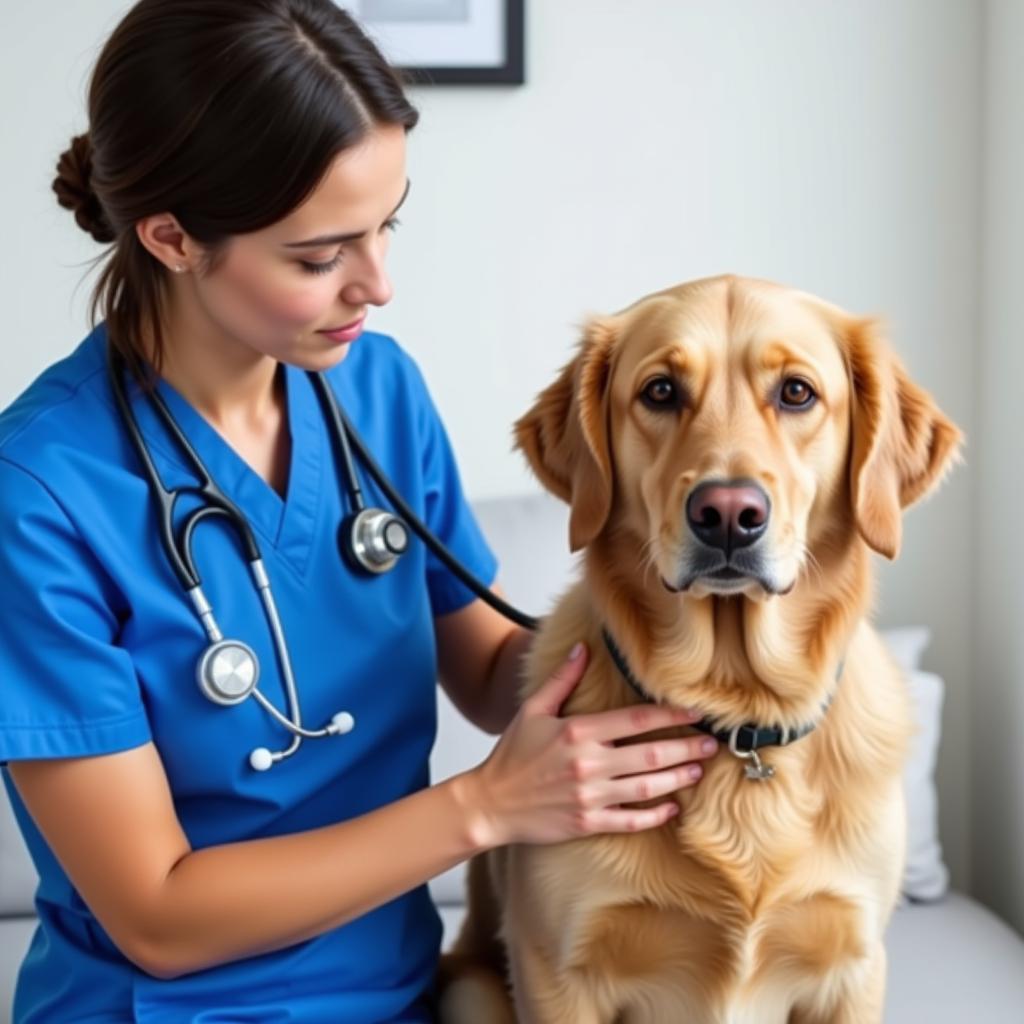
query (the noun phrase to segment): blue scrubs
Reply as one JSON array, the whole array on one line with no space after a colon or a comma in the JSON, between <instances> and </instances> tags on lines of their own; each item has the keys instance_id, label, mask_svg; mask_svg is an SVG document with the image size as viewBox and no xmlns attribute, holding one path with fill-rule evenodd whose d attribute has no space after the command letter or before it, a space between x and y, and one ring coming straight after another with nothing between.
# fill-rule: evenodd
<instances>
[{"instance_id":1,"label":"blue scrubs","mask_svg":"<svg viewBox=\"0 0 1024 1024\"><path fill-rule=\"evenodd\" d=\"M251 699L228 709L209 703L195 683L195 666L206 637L159 544L155 505L116 409L104 368L105 329L102 324L67 358L53 365L0 418L0 577L5 595L0 624L0 761L106 754L154 741L164 763L179 819L194 849L311 829L360 815L429 785L427 759L436 733L434 618L467 605L475 596L444 569L416 538L394 571L359 579L340 560L336 534L344 511L330 436L313 388L303 372L284 367L292 450L287 496L282 500L166 382L159 384L173 414L213 476L254 527L282 619L307 727L320 727L341 709L353 714L357 726L345 736L305 741L293 756L261 774L246 763L252 748L284 749L291 737ZM142 972L120 953L59 866L4 773L14 810L41 878L36 900L40 922L18 979L15 1024L70 1021L213 1022L417 1022L430 1020L426 1002L439 949L441 923L424 885L336 930L286 949L164 981ZM391 338L367 332L328 376L344 410L407 502L476 575L490 584L497 567L464 498L449 441L416 365ZM286 713L286 698L265 618L233 533L216 518L201 522L194 540L198 569L222 631L251 645L261 661L261 691ZM188 482L191 474L147 402L135 395L135 413L159 471L169 485ZM359 471L367 502L389 507L366 472ZM258 898L277 898L268 878Z\"/></svg>"}]
</instances>

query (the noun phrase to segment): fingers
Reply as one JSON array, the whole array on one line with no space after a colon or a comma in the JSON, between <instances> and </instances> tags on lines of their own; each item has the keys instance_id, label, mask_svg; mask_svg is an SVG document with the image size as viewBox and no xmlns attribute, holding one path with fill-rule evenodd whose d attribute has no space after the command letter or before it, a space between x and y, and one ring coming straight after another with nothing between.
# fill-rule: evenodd
<instances>
[{"instance_id":1,"label":"fingers","mask_svg":"<svg viewBox=\"0 0 1024 1024\"><path fill-rule=\"evenodd\" d=\"M698 763L689 763L661 772L609 780L602 786L600 802L607 808L615 805L642 802L666 795L695 784L703 776L703 767Z\"/></svg>"},{"instance_id":2,"label":"fingers","mask_svg":"<svg viewBox=\"0 0 1024 1024\"><path fill-rule=\"evenodd\" d=\"M602 808L586 811L581 814L580 827L581 834L637 832L657 827L672 819L680 810L679 805L673 801L668 801L654 807L638 809Z\"/></svg>"},{"instance_id":3,"label":"fingers","mask_svg":"<svg viewBox=\"0 0 1024 1024\"><path fill-rule=\"evenodd\" d=\"M645 807L630 804L647 804L696 784L703 774L699 760L713 756L719 747L712 737L698 736L616 745L614 741L698 722L701 712L652 704L641 704L609 711L559 716L564 704L585 673L589 659L585 644L576 644L569 656L520 708L519 714L483 768L494 762L511 780L526 785L529 797L524 804L538 808L527 821L508 829L520 842L550 842L604 832L634 832L661 826L680 810L674 799Z\"/></svg>"},{"instance_id":4,"label":"fingers","mask_svg":"<svg viewBox=\"0 0 1024 1024\"><path fill-rule=\"evenodd\" d=\"M573 775L576 780L575 797L580 825L585 833L610 831L629 832L658 826L671 817L677 807L673 801L650 808L628 808L619 805L647 802L695 785L703 775L703 767L696 759L713 757L720 745L711 737L689 737L681 740L667 740L621 748L605 748L603 755L595 759L576 759L573 764ZM660 771L650 771L660 766L665 768Z\"/></svg>"},{"instance_id":5,"label":"fingers","mask_svg":"<svg viewBox=\"0 0 1024 1024\"><path fill-rule=\"evenodd\" d=\"M557 716L562 705L584 674L588 660L588 652L584 644L578 642L570 652L568 657L549 679L529 698L523 704L524 714L542 714Z\"/></svg>"},{"instance_id":6,"label":"fingers","mask_svg":"<svg viewBox=\"0 0 1024 1024\"><path fill-rule=\"evenodd\" d=\"M632 775L680 765L684 763L712 757L719 749L718 741L709 736L699 735L681 739L663 740L609 748L606 759L607 775L613 777Z\"/></svg>"},{"instance_id":7,"label":"fingers","mask_svg":"<svg viewBox=\"0 0 1024 1024\"><path fill-rule=\"evenodd\" d=\"M604 743L623 738L683 724L692 724L702 718L701 712L652 704L638 704L627 707L597 713L576 715L567 721L567 729L571 734L570 739L578 744L589 741Z\"/></svg>"},{"instance_id":8,"label":"fingers","mask_svg":"<svg viewBox=\"0 0 1024 1024\"><path fill-rule=\"evenodd\" d=\"M591 780L578 783L576 790L576 801L580 810L613 809L621 804L641 803L666 795L695 784L703 776L703 768L698 762L675 765L664 771L613 778L599 776Z\"/></svg>"}]
</instances>

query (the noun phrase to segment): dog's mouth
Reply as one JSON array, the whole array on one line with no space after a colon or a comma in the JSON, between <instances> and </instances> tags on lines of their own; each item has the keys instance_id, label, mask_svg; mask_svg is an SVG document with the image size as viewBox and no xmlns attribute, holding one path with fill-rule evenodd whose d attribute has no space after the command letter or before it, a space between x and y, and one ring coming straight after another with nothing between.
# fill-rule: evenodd
<instances>
[{"instance_id":1,"label":"dog's mouth","mask_svg":"<svg viewBox=\"0 0 1024 1024\"><path fill-rule=\"evenodd\" d=\"M712 565L692 565L682 572L679 579L674 583L662 578L663 585L670 591L676 593L693 593L694 597L709 594L728 596L743 593L753 585L758 586L767 594L780 595L787 593L792 589L792 584L783 587L762 564L745 565L741 563L723 564Z\"/></svg>"}]
</instances>

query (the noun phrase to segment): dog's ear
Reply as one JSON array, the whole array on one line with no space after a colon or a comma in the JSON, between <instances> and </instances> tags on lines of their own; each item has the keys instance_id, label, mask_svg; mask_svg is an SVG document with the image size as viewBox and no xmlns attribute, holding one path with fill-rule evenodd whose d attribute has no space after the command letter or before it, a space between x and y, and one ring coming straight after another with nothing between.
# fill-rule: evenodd
<instances>
[{"instance_id":1,"label":"dog's ear","mask_svg":"<svg viewBox=\"0 0 1024 1024\"><path fill-rule=\"evenodd\" d=\"M516 444L523 452L537 476L548 489L570 505L570 548L574 552L591 542L604 527L611 509L613 482L608 426L608 384L612 349L616 335L615 323L610 319L596 318L587 323L577 356L565 366L556 380L538 396L533 407L514 424Z\"/></svg>"},{"instance_id":2,"label":"dog's ear","mask_svg":"<svg viewBox=\"0 0 1024 1024\"><path fill-rule=\"evenodd\" d=\"M870 548L892 560L899 552L902 530L901 511L937 486L958 457L963 434L939 409L930 394L911 381L903 366L882 337L875 320L856 320L846 327L846 354L851 383L851 417L850 490L854 515L859 532Z\"/></svg>"}]
</instances>

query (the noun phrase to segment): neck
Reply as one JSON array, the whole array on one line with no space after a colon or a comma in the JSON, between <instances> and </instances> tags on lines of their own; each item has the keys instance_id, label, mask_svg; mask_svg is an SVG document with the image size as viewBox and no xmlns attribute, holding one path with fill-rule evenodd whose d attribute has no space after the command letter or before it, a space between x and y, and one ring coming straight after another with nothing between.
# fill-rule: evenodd
<instances>
[{"instance_id":1,"label":"neck","mask_svg":"<svg viewBox=\"0 0 1024 1024\"><path fill-rule=\"evenodd\" d=\"M258 428L279 415L282 396L277 380L278 362L217 329L183 293L172 301L162 327L163 353L161 376L170 384L212 425L223 430Z\"/></svg>"},{"instance_id":2,"label":"neck","mask_svg":"<svg viewBox=\"0 0 1024 1024\"><path fill-rule=\"evenodd\" d=\"M604 624L646 690L659 699L738 719L794 725L814 719L834 688L836 672L859 620L866 614L871 591L869 555L853 529L843 529L812 548L813 577L803 574L790 594L755 601L744 596L690 598L668 592L642 568L613 571L607 567L635 565L636 540L608 531L587 551L586 569L588 589L597 620Z\"/></svg>"}]
</instances>

